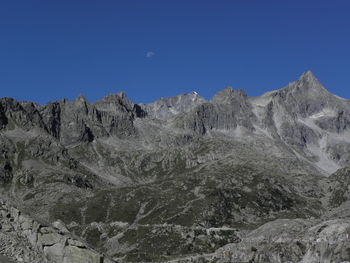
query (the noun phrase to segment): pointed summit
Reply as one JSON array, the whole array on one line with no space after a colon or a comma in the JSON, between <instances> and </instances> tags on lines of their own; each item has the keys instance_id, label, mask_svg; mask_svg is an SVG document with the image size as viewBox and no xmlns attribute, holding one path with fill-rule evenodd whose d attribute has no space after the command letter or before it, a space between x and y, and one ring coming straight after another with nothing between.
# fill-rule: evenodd
<instances>
[{"instance_id":1,"label":"pointed summit","mask_svg":"<svg viewBox=\"0 0 350 263\"><path fill-rule=\"evenodd\" d=\"M298 87L301 88L306 88L314 90L318 90L327 91L315 76L310 70L308 70L302 74L297 82Z\"/></svg>"},{"instance_id":2,"label":"pointed summit","mask_svg":"<svg viewBox=\"0 0 350 263\"><path fill-rule=\"evenodd\" d=\"M300 77L298 81L298 82L303 84L310 88L323 88L322 84L319 81L316 77L312 72L313 71L307 70L309 71L304 72Z\"/></svg>"},{"instance_id":3,"label":"pointed summit","mask_svg":"<svg viewBox=\"0 0 350 263\"><path fill-rule=\"evenodd\" d=\"M299 80L311 82L315 82L316 80L318 83L318 80L314 74L313 74L311 70L309 70L305 72L300 76Z\"/></svg>"}]
</instances>

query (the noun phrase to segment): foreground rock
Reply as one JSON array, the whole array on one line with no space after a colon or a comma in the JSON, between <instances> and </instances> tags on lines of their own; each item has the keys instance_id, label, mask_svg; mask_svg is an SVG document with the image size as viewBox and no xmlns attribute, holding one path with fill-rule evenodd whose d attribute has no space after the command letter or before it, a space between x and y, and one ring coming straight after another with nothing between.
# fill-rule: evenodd
<instances>
[{"instance_id":1,"label":"foreground rock","mask_svg":"<svg viewBox=\"0 0 350 263\"><path fill-rule=\"evenodd\" d=\"M51 226L45 226L23 214L17 209L0 200L0 220L1 224L0 237L0 253L16 262L35 263L41 263L45 262L50 263L111 263L114 262L102 254L95 251L85 245L85 243L77 239L71 235L62 222L57 221Z\"/></svg>"}]
</instances>

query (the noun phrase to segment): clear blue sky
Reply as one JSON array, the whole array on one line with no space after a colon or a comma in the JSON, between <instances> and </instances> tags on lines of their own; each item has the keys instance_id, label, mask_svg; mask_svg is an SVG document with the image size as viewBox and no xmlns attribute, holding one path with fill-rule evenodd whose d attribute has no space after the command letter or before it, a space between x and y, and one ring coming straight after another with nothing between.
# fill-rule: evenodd
<instances>
[{"instance_id":1,"label":"clear blue sky","mask_svg":"<svg viewBox=\"0 0 350 263\"><path fill-rule=\"evenodd\" d=\"M311 69L329 91L350 100L350 0L295 0L291 1L273 0L119 0L110 1L100 0L9 0L0 2L0 97L6 96L43 103L65 97L71 100L82 93L92 102L108 94L124 90L134 102L149 102L159 98L195 91L208 98L228 85L246 90L249 95L256 96L266 91L280 88L299 77L302 72Z\"/></svg>"}]
</instances>

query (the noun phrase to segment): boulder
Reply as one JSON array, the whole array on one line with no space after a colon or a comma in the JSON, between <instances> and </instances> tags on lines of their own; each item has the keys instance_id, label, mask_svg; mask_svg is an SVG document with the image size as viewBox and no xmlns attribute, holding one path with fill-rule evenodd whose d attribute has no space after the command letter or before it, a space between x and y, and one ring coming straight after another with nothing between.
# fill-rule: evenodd
<instances>
[{"instance_id":1,"label":"boulder","mask_svg":"<svg viewBox=\"0 0 350 263\"><path fill-rule=\"evenodd\" d=\"M65 253L64 244L60 243L58 243L51 246L48 246L44 247L44 254L46 258L49 262L53 262L58 263L63 262L64 254Z\"/></svg>"},{"instance_id":2,"label":"boulder","mask_svg":"<svg viewBox=\"0 0 350 263\"><path fill-rule=\"evenodd\" d=\"M69 245L65 247L65 255L63 261L63 263L100 263L101 261L101 255L93 251L92 251L74 246Z\"/></svg>"},{"instance_id":3,"label":"boulder","mask_svg":"<svg viewBox=\"0 0 350 263\"><path fill-rule=\"evenodd\" d=\"M66 227L64 223L60 220L58 220L54 222L53 221L52 226L55 228L62 234L70 233L69 232L69 231Z\"/></svg>"},{"instance_id":4,"label":"boulder","mask_svg":"<svg viewBox=\"0 0 350 263\"><path fill-rule=\"evenodd\" d=\"M50 246L58 243L65 244L67 239L66 237L57 233L50 233L46 234L40 235L39 234L38 243L39 241L42 246Z\"/></svg>"}]
</instances>

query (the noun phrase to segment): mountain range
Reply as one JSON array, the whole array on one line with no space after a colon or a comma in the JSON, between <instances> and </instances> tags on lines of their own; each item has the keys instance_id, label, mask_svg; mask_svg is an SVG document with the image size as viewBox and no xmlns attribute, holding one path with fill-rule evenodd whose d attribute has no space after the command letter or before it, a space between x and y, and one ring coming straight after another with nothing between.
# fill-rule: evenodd
<instances>
[{"instance_id":1,"label":"mountain range","mask_svg":"<svg viewBox=\"0 0 350 263\"><path fill-rule=\"evenodd\" d=\"M14 262L144 262L339 262L350 260L350 201L350 101L330 94L310 71L306 71L297 80L278 90L271 91L257 97L250 97L243 91L228 87L218 92L210 101L195 92L158 100L147 104L138 104L130 101L124 93L111 94L96 102L88 102L82 95L71 101L64 100L50 102L44 105L7 98L0 98L0 190L2 201L0 220L0 253Z\"/></svg>"}]
</instances>

